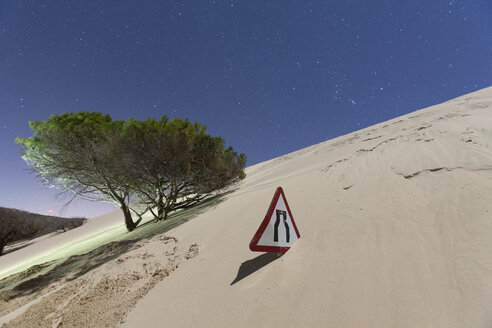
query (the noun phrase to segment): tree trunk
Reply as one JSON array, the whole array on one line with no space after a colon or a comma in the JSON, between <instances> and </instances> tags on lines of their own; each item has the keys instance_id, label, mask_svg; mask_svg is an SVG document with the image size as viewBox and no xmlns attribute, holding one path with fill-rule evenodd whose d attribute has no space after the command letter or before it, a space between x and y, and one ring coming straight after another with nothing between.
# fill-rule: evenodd
<instances>
[{"instance_id":1,"label":"tree trunk","mask_svg":"<svg viewBox=\"0 0 492 328\"><path fill-rule=\"evenodd\" d=\"M0 238L0 256L4 255L3 254L3 251L6 244L6 240L5 242L4 240Z\"/></svg>"},{"instance_id":2,"label":"tree trunk","mask_svg":"<svg viewBox=\"0 0 492 328\"><path fill-rule=\"evenodd\" d=\"M124 203L122 203L120 207L124 214L125 224L128 232L130 232L134 230L140 222L141 220L141 218L139 218L135 223L133 220L130 210L126 204Z\"/></svg>"},{"instance_id":3,"label":"tree trunk","mask_svg":"<svg viewBox=\"0 0 492 328\"><path fill-rule=\"evenodd\" d=\"M163 220L164 216L164 198L162 193L159 193L158 201L157 205L158 209L157 208L158 214L156 219L159 220L157 221Z\"/></svg>"},{"instance_id":4,"label":"tree trunk","mask_svg":"<svg viewBox=\"0 0 492 328\"><path fill-rule=\"evenodd\" d=\"M156 216L157 221L167 220L169 210L168 207L166 207L162 205L159 205L157 211L157 218Z\"/></svg>"}]
</instances>

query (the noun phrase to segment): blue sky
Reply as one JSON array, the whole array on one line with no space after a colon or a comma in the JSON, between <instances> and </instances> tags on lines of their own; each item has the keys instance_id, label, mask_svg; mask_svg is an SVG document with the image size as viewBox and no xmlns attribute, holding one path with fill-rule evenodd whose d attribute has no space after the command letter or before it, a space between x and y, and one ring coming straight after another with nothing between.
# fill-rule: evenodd
<instances>
[{"instance_id":1,"label":"blue sky","mask_svg":"<svg viewBox=\"0 0 492 328\"><path fill-rule=\"evenodd\" d=\"M110 206L78 201L61 211L63 200L56 197L57 191L45 188L23 162L14 138L31 136L28 121L48 119L50 115L84 110L108 113L115 119L160 117L165 114L171 117L186 117L206 125L210 134L221 136L237 150L247 154L250 165L489 86L492 82L492 1L480 1L264 1L1 1L0 13L0 206L20 208L45 214L50 210L64 216L94 216L111 210Z\"/></svg>"}]
</instances>

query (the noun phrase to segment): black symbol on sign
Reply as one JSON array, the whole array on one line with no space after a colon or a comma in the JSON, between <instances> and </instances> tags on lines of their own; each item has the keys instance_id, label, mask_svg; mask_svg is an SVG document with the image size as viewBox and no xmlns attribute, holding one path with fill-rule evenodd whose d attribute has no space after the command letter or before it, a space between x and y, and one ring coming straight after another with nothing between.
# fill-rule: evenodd
<instances>
[{"instance_id":1,"label":"black symbol on sign","mask_svg":"<svg viewBox=\"0 0 492 328\"><path fill-rule=\"evenodd\" d=\"M276 220L274 226L274 242L278 242L278 227L280 223L280 216L282 216L284 224L286 231L286 242L289 243L290 239L290 234L289 227L287 222L287 218L286 211L278 210L276 210Z\"/></svg>"}]
</instances>

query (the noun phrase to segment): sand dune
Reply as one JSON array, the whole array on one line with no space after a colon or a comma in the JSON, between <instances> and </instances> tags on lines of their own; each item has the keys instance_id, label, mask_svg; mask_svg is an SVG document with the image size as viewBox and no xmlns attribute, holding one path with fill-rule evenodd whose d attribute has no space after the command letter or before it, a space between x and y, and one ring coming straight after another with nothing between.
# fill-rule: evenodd
<instances>
[{"instance_id":1,"label":"sand dune","mask_svg":"<svg viewBox=\"0 0 492 328\"><path fill-rule=\"evenodd\" d=\"M173 233L178 239L203 245L199 256L152 289L127 317L126 327L347 327L492 327L492 114L492 87L429 108L256 165L248 169L248 177L228 200L215 209L176 229ZM302 237L283 257L277 259L250 252L247 246L263 217L278 184L283 187ZM244 261L250 270L258 270L231 285Z\"/></svg>"},{"instance_id":2,"label":"sand dune","mask_svg":"<svg viewBox=\"0 0 492 328\"><path fill-rule=\"evenodd\" d=\"M98 325L114 327L173 327L492 327L492 111L492 87L483 90L255 165L247 169L247 178L221 203L166 234L143 243L140 247L69 282L60 282L57 298L48 296L6 326L17 327L35 323L42 327ZM247 246L262 220L277 186L282 185L302 238L284 255L252 253ZM133 270L141 276L141 282L105 289L104 279L129 279ZM169 265L170 250L162 238L179 241L179 265ZM155 281L143 267L166 269L168 274ZM87 321L89 317L101 317L100 321ZM93 305L109 303L99 309ZM76 302L67 295L77 295Z\"/></svg>"}]
</instances>

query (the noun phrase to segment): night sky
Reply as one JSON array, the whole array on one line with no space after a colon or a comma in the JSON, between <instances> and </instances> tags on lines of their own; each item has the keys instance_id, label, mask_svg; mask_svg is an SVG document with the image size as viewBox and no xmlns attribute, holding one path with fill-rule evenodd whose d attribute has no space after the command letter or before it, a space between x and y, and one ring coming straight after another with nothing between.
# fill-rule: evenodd
<instances>
[{"instance_id":1,"label":"night sky","mask_svg":"<svg viewBox=\"0 0 492 328\"><path fill-rule=\"evenodd\" d=\"M32 135L27 122L34 120L47 120L50 115L80 111L97 111L110 114L113 119L175 117L186 117L207 125L209 134L221 136L238 151L246 153L251 165L492 85L492 1L385 0L347 1L101 1L14 1L2 0L0 8L0 206L19 208L45 214L92 217L112 210L110 206L78 201L62 211L63 198L58 199L56 190L46 188L27 168L13 139Z\"/></svg>"}]
</instances>

